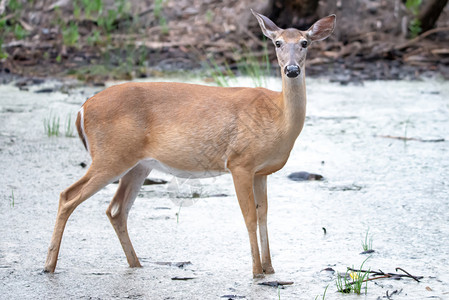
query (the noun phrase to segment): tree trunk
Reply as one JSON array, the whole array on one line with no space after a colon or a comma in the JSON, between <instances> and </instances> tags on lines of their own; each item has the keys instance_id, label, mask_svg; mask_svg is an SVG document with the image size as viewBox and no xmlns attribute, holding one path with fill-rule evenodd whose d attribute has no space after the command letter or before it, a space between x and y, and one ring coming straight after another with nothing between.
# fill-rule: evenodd
<instances>
[{"instance_id":1,"label":"tree trunk","mask_svg":"<svg viewBox=\"0 0 449 300\"><path fill-rule=\"evenodd\" d=\"M280 27L282 28L291 27L297 28L301 30L305 30L309 28L318 18L316 11L317 11L319 0L270 0L268 4L264 13Z\"/></svg>"},{"instance_id":2,"label":"tree trunk","mask_svg":"<svg viewBox=\"0 0 449 300\"><path fill-rule=\"evenodd\" d=\"M428 31L434 27L441 13L448 2L448 0L429 0L421 10L420 8L420 12L418 16L419 21L420 21L422 32Z\"/></svg>"}]
</instances>

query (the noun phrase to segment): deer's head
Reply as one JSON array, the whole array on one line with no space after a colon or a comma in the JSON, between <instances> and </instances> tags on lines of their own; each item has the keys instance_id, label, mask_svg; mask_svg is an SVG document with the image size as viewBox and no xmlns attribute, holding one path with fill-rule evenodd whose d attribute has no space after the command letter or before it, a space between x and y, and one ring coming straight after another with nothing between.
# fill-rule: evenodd
<instances>
[{"instance_id":1,"label":"deer's head","mask_svg":"<svg viewBox=\"0 0 449 300\"><path fill-rule=\"evenodd\" d=\"M306 57L307 49L312 42L322 40L330 36L334 29L336 21L336 15L331 15L323 18L314 23L307 31L301 31L295 28L281 29L275 23L265 16L262 15L251 10L254 15L257 19L264 35L270 39L274 44L276 48L276 53L279 65L286 76L290 78L295 78L299 76L304 67Z\"/></svg>"}]
</instances>

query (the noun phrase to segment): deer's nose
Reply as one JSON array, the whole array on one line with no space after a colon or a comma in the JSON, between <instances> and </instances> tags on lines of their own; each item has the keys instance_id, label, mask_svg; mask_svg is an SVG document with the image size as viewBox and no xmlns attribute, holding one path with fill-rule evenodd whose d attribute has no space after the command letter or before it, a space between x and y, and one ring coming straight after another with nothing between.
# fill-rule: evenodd
<instances>
[{"instance_id":1,"label":"deer's nose","mask_svg":"<svg viewBox=\"0 0 449 300\"><path fill-rule=\"evenodd\" d=\"M289 65L284 68L284 70L285 74L290 78L294 78L298 76L300 74L300 70L299 66L295 65Z\"/></svg>"}]
</instances>

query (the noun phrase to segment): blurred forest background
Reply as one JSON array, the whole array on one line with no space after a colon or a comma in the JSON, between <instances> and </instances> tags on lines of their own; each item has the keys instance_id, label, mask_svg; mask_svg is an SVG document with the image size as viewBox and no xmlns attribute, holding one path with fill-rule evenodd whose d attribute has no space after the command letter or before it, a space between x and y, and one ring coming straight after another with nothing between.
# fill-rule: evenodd
<instances>
[{"instance_id":1,"label":"blurred forest background","mask_svg":"<svg viewBox=\"0 0 449 300\"><path fill-rule=\"evenodd\" d=\"M0 0L0 72L3 78L13 75L33 77L63 77L72 76L93 84L109 79L129 79L137 77L160 76L168 73L189 70L209 70L213 72L244 73L242 65L265 64L273 72L277 72L273 46L265 41L255 19L250 12L250 8L269 17L282 28L293 27L305 30L320 18L333 13L337 15L337 29L328 40L315 43L308 52L307 71L309 75L329 74L335 81L343 83L360 80L414 78L429 74L439 74L449 80L449 15L448 0L274 0L130 0Z\"/></svg>"}]
</instances>

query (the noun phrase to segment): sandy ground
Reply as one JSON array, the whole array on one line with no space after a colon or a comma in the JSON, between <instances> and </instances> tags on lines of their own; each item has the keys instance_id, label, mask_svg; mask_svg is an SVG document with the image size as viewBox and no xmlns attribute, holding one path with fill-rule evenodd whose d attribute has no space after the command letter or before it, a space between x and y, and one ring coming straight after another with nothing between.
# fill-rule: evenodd
<instances>
[{"instance_id":1,"label":"sandy ground","mask_svg":"<svg viewBox=\"0 0 449 300\"><path fill-rule=\"evenodd\" d=\"M55 274L42 273L56 214L59 193L85 173L80 162L90 163L88 155L77 138L45 136L42 122L52 114L60 117L62 124L69 114L74 116L82 102L93 93L93 89L76 89L68 93L35 93L42 85L23 92L11 85L0 86L0 184L0 299L111 299L121 298L144 299L316 299L328 287L326 299L383 299L397 291L391 299L449 299L448 259L449 255L449 144L449 82L434 79L421 82L368 82L361 86L341 86L322 80L308 80L308 117L306 125L284 169L269 177L269 229L273 263L276 274L253 281L248 238L229 175L199 181L201 196L192 206L179 208L166 185L144 186L129 217L129 232L144 268L130 269L114 232L104 212L117 186L109 186L84 203L74 212L67 225ZM400 266L414 275L425 276L420 283L408 278L400 280L384 279L369 283L367 296L343 295L336 291L336 273L321 270L329 267L344 273L347 267L359 267L368 256L360 254L367 229L373 238L373 253L363 267L391 273ZM326 180L319 182L294 182L287 179L289 173L303 170L322 174ZM425 139L446 138L445 142L402 141L374 135L408 136ZM291 281L295 283L282 289L258 285L261 281ZM160 263L192 262L181 268ZM276 79L268 83L271 88L280 89L280 82ZM187 281L174 281L172 277L194 277ZM150 174L171 181L170 175Z\"/></svg>"}]
</instances>

